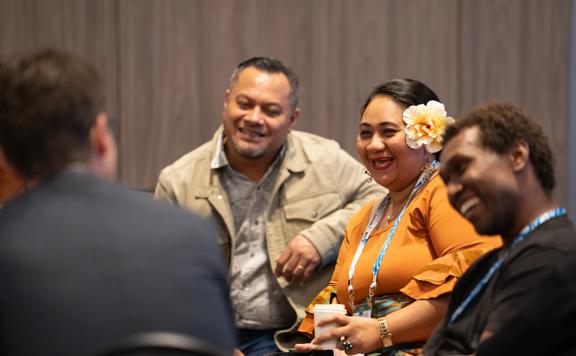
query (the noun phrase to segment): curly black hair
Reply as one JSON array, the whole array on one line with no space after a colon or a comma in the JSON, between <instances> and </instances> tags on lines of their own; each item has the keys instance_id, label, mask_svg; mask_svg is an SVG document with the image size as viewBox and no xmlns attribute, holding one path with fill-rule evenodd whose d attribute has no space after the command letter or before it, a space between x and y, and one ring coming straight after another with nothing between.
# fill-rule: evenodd
<instances>
[{"instance_id":1,"label":"curly black hair","mask_svg":"<svg viewBox=\"0 0 576 356\"><path fill-rule=\"evenodd\" d=\"M483 146L499 154L508 152L516 140L521 140L527 143L529 147L529 158L534 168L541 187L549 194L555 188L554 157L547 138L542 129L526 112L519 107L505 102L494 102L475 108L454 124L447 127L444 137L445 145L465 128L478 127L480 134L480 141Z\"/></svg>"}]
</instances>

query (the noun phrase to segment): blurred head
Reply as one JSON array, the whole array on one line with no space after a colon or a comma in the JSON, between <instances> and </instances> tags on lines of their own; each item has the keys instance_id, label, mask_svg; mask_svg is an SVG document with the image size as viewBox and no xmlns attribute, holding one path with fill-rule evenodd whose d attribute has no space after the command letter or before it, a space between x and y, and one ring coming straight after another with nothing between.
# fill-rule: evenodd
<instances>
[{"instance_id":1,"label":"blurred head","mask_svg":"<svg viewBox=\"0 0 576 356\"><path fill-rule=\"evenodd\" d=\"M73 163L85 163L99 175L109 177L115 174L116 152L115 142L107 126L107 117L104 111L104 97L102 80L96 70L90 63L69 54L53 50L45 50L21 58L8 67L3 91L0 95L2 104L0 108L0 140L7 158L17 171L27 178L40 178L54 173Z\"/></svg>"},{"instance_id":2,"label":"blurred head","mask_svg":"<svg viewBox=\"0 0 576 356\"><path fill-rule=\"evenodd\" d=\"M366 100L361 109L361 117L357 139L357 152L363 163L376 182L392 191L402 190L412 184L420 174L430 155L423 146L417 149L410 148L406 142L405 125L403 119L403 113L409 106L422 104L426 104L431 100L439 101L438 96L428 87L424 84L415 80L407 79L397 79L385 83L375 88Z\"/></svg>"},{"instance_id":3,"label":"blurred head","mask_svg":"<svg viewBox=\"0 0 576 356\"><path fill-rule=\"evenodd\" d=\"M534 195L534 189L528 182L527 175L534 175L537 188L542 190L546 196L550 195L555 183L552 152L542 129L519 108L507 103L492 103L473 110L454 125L447 128L444 138L445 146L441 156L441 175L447 186L450 202L458 211L474 225L477 232L481 234L498 234L505 235L511 232L516 215L522 208L522 202L527 196Z\"/></svg>"},{"instance_id":4,"label":"blurred head","mask_svg":"<svg viewBox=\"0 0 576 356\"><path fill-rule=\"evenodd\" d=\"M297 91L298 83L294 73L278 60L272 58L256 57L242 62L234 71L229 88L226 93L224 106L223 121L225 140L228 158L240 157L251 160L268 160L276 154L286 140L287 134L300 113L297 107Z\"/></svg>"}]
</instances>

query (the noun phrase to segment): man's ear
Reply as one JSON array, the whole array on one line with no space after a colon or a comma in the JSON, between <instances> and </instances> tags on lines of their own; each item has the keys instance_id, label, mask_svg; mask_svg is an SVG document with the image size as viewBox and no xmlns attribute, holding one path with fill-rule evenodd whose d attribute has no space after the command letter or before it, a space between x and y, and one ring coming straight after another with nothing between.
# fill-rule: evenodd
<instances>
[{"instance_id":1,"label":"man's ear","mask_svg":"<svg viewBox=\"0 0 576 356\"><path fill-rule=\"evenodd\" d=\"M296 122L300 115L300 110L298 107L293 110L290 120L291 120L290 127L292 128Z\"/></svg>"},{"instance_id":2,"label":"man's ear","mask_svg":"<svg viewBox=\"0 0 576 356\"><path fill-rule=\"evenodd\" d=\"M514 172L518 172L524 169L529 160L530 150L527 142L521 139L517 139L512 145L511 150L510 148L509 154L512 166Z\"/></svg>"},{"instance_id":3,"label":"man's ear","mask_svg":"<svg viewBox=\"0 0 576 356\"><path fill-rule=\"evenodd\" d=\"M89 165L93 173L100 177L112 180L116 179L117 165L117 151L116 142L113 135L108 126L108 116L104 113L100 113L96 118L90 132L90 137L91 155Z\"/></svg>"},{"instance_id":4,"label":"man's ear","mask_svg":"<svg viewBox=\"0 0 576 356\"><path fill-rule=\"evenodd\" d=\"M228 104L228 100L230 93L230 89L227 89L225 93L224 107L224 110L226 110Z\"/></svg>"},{"instance_id":5,"label":"man's ear","mask_svg":"<svg viewBox=\"0 0 576 356\"><path fill-rule=\"evenodd\" d=\"M98 114L95 120L90 131L90 141L91 151L94 158L100 157L104 155L111 149L110 144L110 137L111 133L108 127L108 117L106 113L103 112Z\"/></svg>"},{"instance_id":6,"label":"man's ear","mask_svg":"<svg viewBox=\"0 0 576 356\"><path fill-rule=\"evenodd\" d=\"M12 169L11 165L5 155L3 149L0 145L0 177L2 177L5 175L9 175L12 173Z\"/></svg>"}]
</instances>

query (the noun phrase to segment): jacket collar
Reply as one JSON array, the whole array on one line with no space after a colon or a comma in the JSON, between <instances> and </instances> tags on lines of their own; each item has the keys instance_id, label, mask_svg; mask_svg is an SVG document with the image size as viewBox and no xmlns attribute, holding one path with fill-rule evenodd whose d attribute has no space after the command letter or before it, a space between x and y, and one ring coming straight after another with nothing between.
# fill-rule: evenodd
<instances>
[{"instance_id":1,"label":"jacket collar","mask_svg":"<svg viewBox=\"0 0 576 356\"><path fill-rule=\"evenodd\" d=\"M285 155L283 165L289 172L294 173L299 173L304 171L307 165L307 161L304 153L303 148L297 141L297 139L293 133L289 132L287 139L287 151Z\"/></svg>"},{"instance_id":2,"label":"jacket collar","mask_svg":"<svg viewBox=\"0 0 576 356\"><path fill-rule=\"evenodd\" d=\"M204 174L202 174L203 178L198 189L197 197L207 198L211 195L216 195L221 194L222 188L218 175L216 171L222 162L219 158L216 160L216 155L219 150L219 145L221 145L221 140L223 129L222 124L214 134L210 142L205 158L208 162L203 169ZM303 149L294 134L290 132L287 137L287 146L284 158L280 166L279 173L279 178L283 177L287 178L290 174L303 172L308 164Z\"/></svg>"},{"instance_id":3,"label":"jacket collar","mask_svg":"<svg viewBox=\"0 0 576 356\"><path fill-rule=\"evenodd\" d=\"M306 166L306 161L302 149L295 142L295 138L291 131L289 132L287 138L287 146L284 159L281 165L281 169L284 168L293 173L302 172ZM228 162L222 150L222 139L223 127L221 125L214 134L210 143L210 148L209 152L210 158L210 167L213 171L228 164Z\"/></svg>"}]
</instances>

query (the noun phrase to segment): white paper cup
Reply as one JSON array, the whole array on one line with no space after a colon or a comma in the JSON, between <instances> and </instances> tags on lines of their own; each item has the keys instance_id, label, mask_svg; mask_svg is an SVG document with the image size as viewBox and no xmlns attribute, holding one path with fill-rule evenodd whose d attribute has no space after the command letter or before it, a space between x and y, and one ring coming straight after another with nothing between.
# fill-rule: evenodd
<instances>
[{"instance_id":1,"label":"white paper cup","mask_svg":"<svg viewBox=\"0 0 576 356\"><path fill-rule=\"evenodd\" d=\"M338 323L331 323L327 325L320 327L317 326L318 322L324 319L329 316L337 314L346 315L346 310L344 304L316 304L313 309L314 317L315 333L315 337L330 330L338 326ZM326 341L319 345L320 349L327 350L336 349L338 341L339 339L335 338Z\"/></svg>"}]
</instances>

